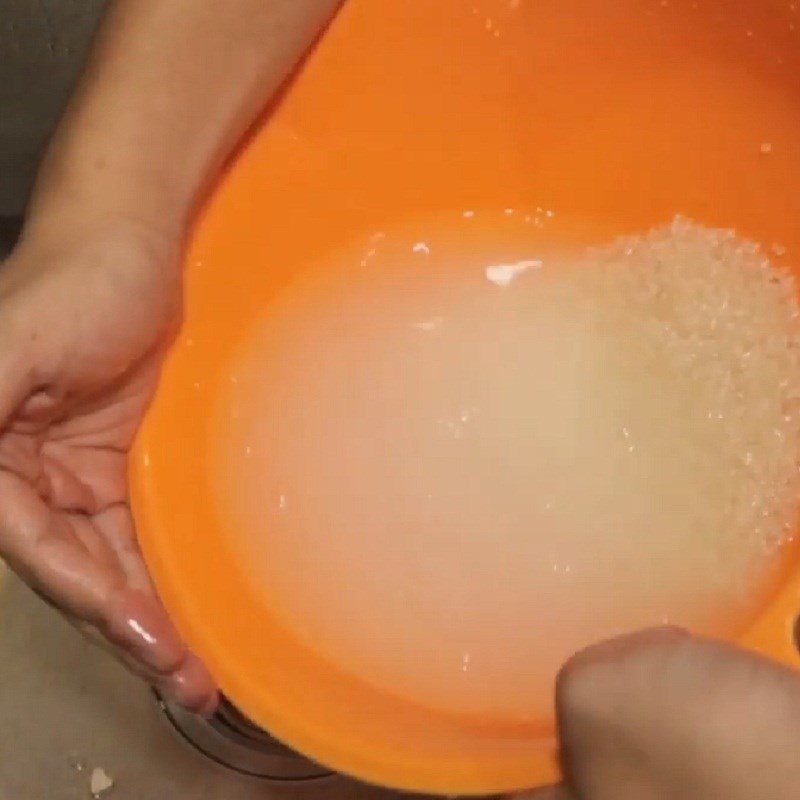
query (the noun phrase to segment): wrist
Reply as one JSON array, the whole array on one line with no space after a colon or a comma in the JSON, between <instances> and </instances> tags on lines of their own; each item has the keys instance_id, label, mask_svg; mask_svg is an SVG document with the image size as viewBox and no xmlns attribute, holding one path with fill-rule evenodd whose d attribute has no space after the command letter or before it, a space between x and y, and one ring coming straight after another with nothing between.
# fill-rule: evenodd
<instances>
[{"instance_id":1,"label":"wrist","mask_svg":"<svg viewBox=\"0 0 800 800\"><path fill-rule=\"evenodd\" d=\"M160 173L145 153L126 153L124 148L106 148L107 137L98 139L81 131L79 126L66 126L54 139L42 163L27 212L23 236L75 238L118 229L164 242L171 246L181 243L193 209L195 195L187 189L183 190L172 177Z\"/></svg>"},{"instance_id":2,"label":"wrist","mask_svg":"<svg viewBox=\"0 0 800 800\"><path fill-rule=\"evenodd\" d=\"M57 253L97 243L113 243L126 244L149 254L143 263L179 266L175 255L182 248L189 212L169 205L141 180L121 178L112 182L95 180L92 186L91 177L45 171L40 177L27 211L18 249Z\"/></svg>"},{"instance_id":3,"label":"wrist","mask_svg":"<svg viewBox=\"0 0 800 800\"><path fill-rule=\"evenodd\" d=\"M182 243L188 223L190 210L154 200L155 190L148 187L145 182L130 180L120 177L119 183L96 181L93 186L82 181L62 179L37 186L26 213L22 234L22 238L40 241L77 241L118 235L151 240L167 248L178 246Z\"/></svg>"},{"instance_id":4,"label":"wrist","mask_svg":"<svg viewBox=\"0 0 800 800\"><path fill-rule=\"evenodd\" d=\"M56 256L60 253L89 248L95 245L112 244L126 245L132 249L148 256L142 263L151 263L157 269L181 269L177 256L183 248L184 231L181 226L160 223L126 209L104 208L100 209L76 207L67 208L48 204L27 215L16 250Z\"/></svg>"},{"instance_id":5,"label":"wrist","mask_svg":"<svg viewBox=\"0 0 800 800\"><path fill-rule=\"evenodd\" d=\"M69 219L52 208L46 213L32 215L27 220L19 241L0 277L0 296L14 293L30 284L32 280L50 273L64 273L79 264L81 275L79 282L92 281L94 272L106 273L110 271L127 282L175 286L180 281L182 240L179 234L170 232L126 214L78 213L77 209L69 212Z\"/></svg>"}]
</instances>

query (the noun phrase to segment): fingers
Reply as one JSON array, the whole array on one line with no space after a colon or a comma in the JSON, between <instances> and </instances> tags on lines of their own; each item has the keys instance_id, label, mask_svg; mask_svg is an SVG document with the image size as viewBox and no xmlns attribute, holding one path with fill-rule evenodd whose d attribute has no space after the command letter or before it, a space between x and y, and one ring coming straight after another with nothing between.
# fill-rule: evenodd
<instances>
[{"instance_id":1,"label":"fingers","mask_svg":"<svg viewBox=\"0 0 800 800\"><path fill-rule=\"evenodd\" d=\"M3 516L0 520L3 554L12 567L36 588L44 592L58 605L68 607L78 616L98 623L110 596L121 588L124 582L122 573L94 560L65 517L53 514L26 482L8 472L0 472L0 508Z\"/></svg>"},{"instance_id":2,"label":"fingers","mask_svg":"<svg viewBox=\"0 0 800 800\"><path fill-rule=\"evenodd\" d=\"M76 540L82 545L94 563L114 572L119 572L119 566L114 551L100 534L93 524L90 518L82 514L64 514L65 519L69 522L69 527Z\"/></svg>"},{"instance_id":3,"label":"fingers","mask_svg":"<svg viewBox=\"0 0 800 800\"><path fill-rule=\"evenodd\" d=\"M117 503L96 515L93 521L105 541L113 551L117 562L124 571L128 584L131 588L154 597L156 593L137 541L131 511L127 504Z\"/></svg>"},{"instance_id":4,"label":"fingers","mask_svg":"<svg viewBox=\"0 0 800 800\"><path fill-rule=\"evenodd\" d=\"M556 683L556 706L563 725L567 725L579 712L583 718L595 714L600 717L624 714L631 695L648 692L659 674L667 670L667 662L693 641L687 632L675 627L662 627L638 632L596 644L573 656L560 671Z\"/></svg>"},{"instance_id":5,"label":"fingers","mask_svg":"<svg viewBox=\"0 0 800 800\"><path fill-rule=\"evenodd\" d=\"M118 504L97 515L94 520L104 539L114 552L117 562L124 571L129 592L121 598L116 614L117 626L122 624L127 634L123 639L134 658L150 666L150 675L146 677L161 693L188 708L204 714L213 713L219 701L215 683L201 661L183 647L178 634L158 599L135 536L133 522L129 507L123 504ZM152 671L165 663L155 661L153 648L161 649L162 644L183 649L181 660L168 671Z\"/></svg>"},{"instance_id":6,"label":"fingers","mask_svg":"<svg viewBox=\"0 0 800 800\"><path fill-rule=\"evenodd\" d=\"M571 660L558 679L557 704L565 775L571 790L583 800L624 800L628 798L653 797L675 800L683 798L723 797L727 800L780 800L795 795L800 784L800 769L793 754L800 739L800 678L794 672L755 655L718 642L694 638L672 629L645 632L593 647Z\"/></svg>"},{"instance_id":7,"label":"fingers","mask_svg":"<svg viewBox=\"0 0 800 800\"><path fill-rule=\"evenodd\" d=\"M670 712L664 706L663 675L669 671L668 663L688 639L684 633L675 629L654 629L640 632L604 642L588 648L570 659L560 672L556 685L556 703L559 727L561 763L566 782L577 795L588 800L606 800L655 796L660 792L666 800L674 800L669 787L660 787L648 749L660 750L662 744L658 741L660 720ZM649 735L655 740L642 744L638 739Z\"/></svg>"},{"instance_id":8,"label":"fingers","mask_svg":"<svg viewBox=\"0 0 800 800\"><path fill-rule=\"evenodd\" d=\"M100 630L106 637L147 668L150 674L150 680L166 695L193 711L204 713L216 707L218 699L215 683L201 662L187 650L163 608L154 598L142 592L131 590L117 596L109 611L109 621L107 627Z\"/></svg>"},{"instance_id":9,"label":"fingers","mask_svg":"<svg viewBox=\"0 0 800 800\"><path fill-rule=\"evenodd\" d=\"M216 690L209 675L195 657L190 655L145 577L143 565L137 565L133 548L122 562L115 557L115 549L125 535L121 526L113 546L96 533L86 521L79 522L73 517L53 513L26 482L6 472L0 472L0 545L9 565L36 589L69 615L92 627L121 652L126 663L136 662L140 672L169 695L192 710L205 711L216 703ZM111 516L104 524L109 531L115 527Z\"/></svg>"},{"instance_id":10,"label":"fingers","mask_svg":"<svg viewBox=\"0 0 800 800\"><path fill-rule=\"evenodd\" d=\"M690 640L691 636L687 630L676 626L661 626L635 632L592 645L570 658L560 672L559 678L563 679L573 672L589 666L622 660L627 657L651 649L670 648L682 641Z\"/></svg>"},{"instance_id":11,"label":"fingers","mask_svg":"<svg viewBox=\"0 0 800 800\"><path fill-rule=\"evenodd\" d=\"M54 447L44 446L39 455L42 472L47 480L47 489L46 496L49 504L57 509L86 514L94 514L101 508L108 504L107 499L118 502L124 497L124 470L121 466L124 462L124 455L120 453L95 452L86 448L73 448L66 463L50 454Z\"/></svg>"},{"instance_id":12,"label":"fingers","mask_svg":"<svg viewBox=\"0 0 800 800\"><path fill-rule=\"evenodd\" d=\"M135 658L127 651L114 646L93 626L64 614L65 618L89 641L120 662L128 671L137 676L158 690L160 695L169 699L196 713L208 716L213 714L219 703L218 691L203 665L195 656L187 652L182 662L176 670L163 674L145 666L139 659Z\"/></svg>"},{"instance_id":13,"label":"fingers","mask_svg":"<svg viewBox=\"0 0 800 800\"><path fill-rule=\"evenodd\" d=\"M219 704L219 694L215 684L203 663L193 653L188 653L179 670L171 674L168 680L155 685L161 690L162 696L172 697L180 704L189 709L206 716L211 716L216 710Z\"/></svg>"}]
</instances>

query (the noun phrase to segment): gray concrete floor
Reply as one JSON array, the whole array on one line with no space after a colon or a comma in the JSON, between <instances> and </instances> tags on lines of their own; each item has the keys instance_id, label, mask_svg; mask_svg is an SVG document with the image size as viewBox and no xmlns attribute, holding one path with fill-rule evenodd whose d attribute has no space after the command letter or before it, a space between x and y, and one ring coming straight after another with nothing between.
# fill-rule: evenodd
<instances>
[{"instance_id":1,"label":"gray concrete floor","mask_svg":"<svg viewBox=\"0 0 800 800\"><path fill-rule=\"evenodd\" d=\"M289 786L240 776L209 761L181 739L166 720L149 690L103 653L84 641L62 618L13 577L3 574L0 578L0 798L4 800L89 800L91 771L100 767L114 780L114 786L102 796L104 800L392 800L396 795L340 778Z\"/></svg>"}]
</instances>

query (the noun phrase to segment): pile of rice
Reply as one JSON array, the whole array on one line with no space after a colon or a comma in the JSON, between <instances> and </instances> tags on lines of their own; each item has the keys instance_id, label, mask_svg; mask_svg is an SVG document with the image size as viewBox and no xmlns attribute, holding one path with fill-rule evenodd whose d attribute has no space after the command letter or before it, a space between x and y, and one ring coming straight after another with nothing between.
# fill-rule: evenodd
<instances>
[{"instance_id":1,"label":"pile of rice","mask_svg":"<svg viewBox=\"0 0 800 800\"><path fill-rule=\"evenodd\" d=\"M710 229L679 216L670 224L654 229L645 235L620 238L607 247L593 249L588 256L601 293L619 298L621 313L635 317L637 330L652 341L654 353L668 361L674 370L693 379L706 405L708 418L717 422L723 433L733 490L728 518L735 531L763 542L768 554L792 539L796 530L800 483L800 319L796 281L790 272L775 265L760 245L737 236L733 230Z\"/></svg>"}]
</instances>

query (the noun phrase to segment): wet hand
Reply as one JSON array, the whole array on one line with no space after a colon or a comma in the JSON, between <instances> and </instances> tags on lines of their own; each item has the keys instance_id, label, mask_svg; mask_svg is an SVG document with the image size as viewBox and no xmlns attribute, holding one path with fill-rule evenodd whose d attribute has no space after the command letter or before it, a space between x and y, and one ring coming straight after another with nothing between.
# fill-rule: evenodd
<instances>
[{"instance_id":1,"label":"wet hand","mask_svg":"<svg viewBox=\"0 0 800 800\"><path fill-rule=\"evenodd\" d=\"M134 224L106 225L87 234L42 231L22 242L0 270L0 555L34 590L64 613L76 627L169 697L195 711L210 713L218 702L215 686L202 664L186 649L155 593L136 541L127 488L126 457L138 426L154 392L163 355L178 319L180 296L177 243Z\"/></svg>"}]
</instances>

